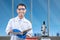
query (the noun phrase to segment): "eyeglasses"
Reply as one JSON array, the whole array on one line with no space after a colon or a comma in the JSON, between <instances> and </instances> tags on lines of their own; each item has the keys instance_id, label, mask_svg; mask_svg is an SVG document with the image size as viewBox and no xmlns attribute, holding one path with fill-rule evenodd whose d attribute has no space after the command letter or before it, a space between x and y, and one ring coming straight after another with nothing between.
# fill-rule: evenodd
<instances>
[{"instance_id":1,"label":"eyeglasses","mask_svg":"<svg viewBox=\"0 0 60 40\"><path fill-rule=\"evenodd\" d=\"M25 8L19 8L21 9L17 9L20 10L25 10Z\"/></svg>"}]
</instances>

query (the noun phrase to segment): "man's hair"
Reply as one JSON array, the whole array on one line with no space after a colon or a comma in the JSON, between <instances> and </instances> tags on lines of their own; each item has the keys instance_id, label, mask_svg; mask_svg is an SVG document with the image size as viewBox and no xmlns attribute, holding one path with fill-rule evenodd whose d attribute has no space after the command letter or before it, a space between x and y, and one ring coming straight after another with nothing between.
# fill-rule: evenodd
<instances>
[{"instance_id":1,"label":"man's hair","mask_svg":"<svg viewBox=\"0 0 60 40\"><path fill-rule=\"evenodd\" d=\"M21 3L17 5L17 9L19 6L24 6L26 9L26 5L22 3Z\"/></svg>"}]
</instances>

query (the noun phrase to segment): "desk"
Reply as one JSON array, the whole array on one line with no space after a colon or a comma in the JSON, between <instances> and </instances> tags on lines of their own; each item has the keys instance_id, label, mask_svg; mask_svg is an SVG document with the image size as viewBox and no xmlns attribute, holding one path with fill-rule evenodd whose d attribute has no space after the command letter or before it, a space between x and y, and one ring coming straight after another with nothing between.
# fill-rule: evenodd
<instances>
[{"instance_id":1,"label":"desk","mask_svg":"<svg viewBox=\"0 0 60 40\"><path fill-rule=\"evenodd\" d=\"M38 37L30 37L32 38L28 37L27 36L26 40L38 40Z\"/></svg>"}]
</instances>

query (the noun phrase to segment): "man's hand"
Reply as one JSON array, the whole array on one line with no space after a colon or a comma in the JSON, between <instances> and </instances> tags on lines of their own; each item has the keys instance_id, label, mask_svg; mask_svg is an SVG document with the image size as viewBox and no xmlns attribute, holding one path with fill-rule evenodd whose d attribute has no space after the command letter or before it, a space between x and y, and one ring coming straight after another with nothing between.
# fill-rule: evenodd
<instances>
[{"instance_id":1,"label":"man's hand","mask_svg":"<svg viewBox=\"0 0 60 40\"><path fill-rule=\"evenodd\" d=\"M26 35L26 37L31 37L28 35Z\"/></svg>"},{"instance_id":2,"label":"man's hand","mask_svg":"<svg viewBox=\"0 0 60 40\"><path fill-rule=\"evenodd\" d=\"M8 34L9 36L10 34L11 33L14 31L10 30Z\"/></svg>"},{"instance_id":3,"label":"man's hand","mask_svg":"<svg viewBox=\"0 0 60 40\"><path fill-rule=\"evenodd\" d=\"M24 30L23 33L30 31L32 29L26 29L28 30Z\"/></svg>"}]
</instances>

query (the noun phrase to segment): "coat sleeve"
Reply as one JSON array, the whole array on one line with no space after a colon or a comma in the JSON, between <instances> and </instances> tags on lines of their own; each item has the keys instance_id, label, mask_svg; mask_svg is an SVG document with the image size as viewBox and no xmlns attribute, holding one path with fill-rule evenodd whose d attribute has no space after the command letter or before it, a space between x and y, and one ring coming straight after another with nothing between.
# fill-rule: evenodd
<instances>
[{"instance_id":1,"label":"coat sleeve","mask_svg":"<svg viewBox=\"0 0 60 40\"><path fill-rule=\"evenodd\" d=\"M28 23L28 28L30 28L32 29L28 31L26 35L29 35L27 36L32 37L33 32L32 28L32 24L30 23Z\"/></svg>"},{"instance_id":2,"label":"coat sleeve","mask_svg":"<svg viewBox=\"0 0 60 40\"><path fill-rule=\"evenodd\" d=\"M7 35L12 28L12 20L11 18L8 22L6 29L6 30Z\"/></svg>"}]
</instances>

